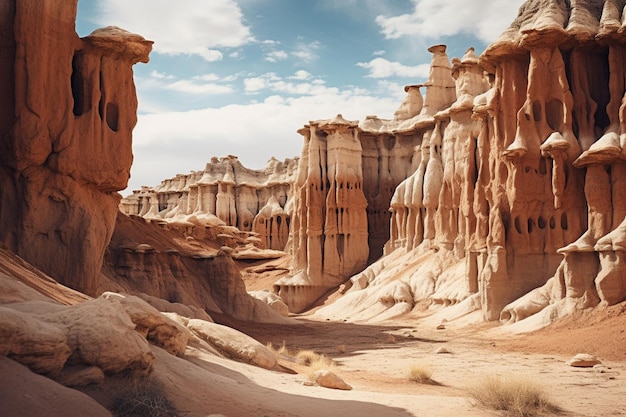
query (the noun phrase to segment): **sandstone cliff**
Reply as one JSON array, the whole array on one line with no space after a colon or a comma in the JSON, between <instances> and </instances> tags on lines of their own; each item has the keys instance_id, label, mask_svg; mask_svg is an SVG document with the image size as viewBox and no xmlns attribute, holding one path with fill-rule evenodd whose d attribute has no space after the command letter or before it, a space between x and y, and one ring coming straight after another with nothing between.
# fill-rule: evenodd
<instances>
[{"instance_id":1,"label":"sandstone cliff","mask_svg":"<svg viewBox=\"0 0 626 417\"><path fill-rule=\"evenodd\" d=\"M623 265L626 220L624 175L625 163L624 99L626 90L624 70L623 2L554 2L535 0L525 3L513 25L480 56L480 68L488 75L490 87L487 92L474 58L467 57L453 62L457 101L446 109L435 113L431 133L422 136L420 160L416 171L397 187L391 203L392 218L391 235L384 258L350 280L350 295L320 314L348 316L352 318L383 318L410 310L415 302L425 299L446 305L464 302L453 314L464 314L479 307L485 320L519 321L548 307L543 313L532 318L539 327L572 310L620 302L626 299L626 276Z\"/></svg>"},{"instance_id":2,"label":"sandstone cliff","mask_svg":"<svg viewBox=\"0 0 626 417\"><path fill-rule=\"evenodd\" d=\"M0 96L0 138L2 150L0 157L0 240L16 253L65 284L92 294L101 268L104 251L113 231L119 200L118 190L126 188L132 160L131 132L136 122L137 103L133 81L132 65L138 62L147 62L152 42L114 27L101 29L82 39L75 34L76 0L57 2L34 0L2 1L3 11L0 15L0 85L3 90Z\"/></svg>"}]
</instances>

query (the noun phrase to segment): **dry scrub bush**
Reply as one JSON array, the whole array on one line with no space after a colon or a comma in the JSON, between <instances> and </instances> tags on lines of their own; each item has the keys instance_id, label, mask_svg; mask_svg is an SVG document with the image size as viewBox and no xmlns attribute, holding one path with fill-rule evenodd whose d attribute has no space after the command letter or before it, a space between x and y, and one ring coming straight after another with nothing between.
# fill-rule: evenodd
<instances>
[{"instance_id":1,"label":"dry scrub bush","mask_svg":"<svg viewBox=\"0 0 626 417\"><path fill-rule=\"evenodd\" d=\"M428 384L433 382L431 378L433 373L432 369L426 365L416 364L410 367L408 373L408 379L411 381L423 384Z\"/></svg>"},{"instance_id":2,"label":"dry scrub bush","mask_svg":"<svg viewBox=\"0 0 626 417\"><path fill-rule=\"evenodd\" d=\"M110 411L116 417L178 417L179 413L167 398L166 394L161 384L156 380L149 377L139 379L133 379L120 388L117 396Z\"/></svg>"},{"instance_id":3,"label":"dry scrub bush","mask_svg":"<svg viewBox=\"0 0 626 417\"><path fill-rule=\"evenodd\" d=\"M562 410L550 401L544 389L527 377L523 378L508 377L504 378L491 376L484 379L476 386L470 390L472 397L482 406L496 410L507 411L507 416L516 417L530 417L548 413L556 414Z\"/></svg>"},{"instance_id":4,"label":"dry scrub bush","mask_svg":"<svg viewBox=\"0 0 626 417\"><path fill-rule=\"evenodd\" d=\"M292 350L286 346L285 342L283 341L282 345L280 347L276 347L271 343L273 342L268 342L266 346L268 349L280 355L290 356L294 356L298 353Z\"/></svg>"},{"instance_id":5,"label":"dry scrub bush","mask_svg":"<svg viewBox=\"0 0 626 417\"><path fill-rule=\"evenodd\" d=\"M329 370L333 370L335 366L335 362L330 358L325 355L317 353L312 350L304 349L306 350L299 350L287 348L283 342L281 347L277 348L270 342L265 346L269 349L281 355L292 357L298 364L306 366L307 370L306 374L313 378L314 372L322 369Z\"/></svg>"}]
</instances>

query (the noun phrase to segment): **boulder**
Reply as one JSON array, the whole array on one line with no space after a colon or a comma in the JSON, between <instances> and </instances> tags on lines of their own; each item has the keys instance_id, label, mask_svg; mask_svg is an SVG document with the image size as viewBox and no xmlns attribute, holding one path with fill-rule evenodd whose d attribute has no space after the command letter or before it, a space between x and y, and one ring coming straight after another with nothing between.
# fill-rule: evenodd
<instances>
[{"instance_id":1,"label":"boulder","mask_svg":"<svg viewBox=\"0 0 626 417\"><path fill-rule=\"evenodd\" d=\"M565 363L568 365L574 367L587 367L591 368L602 363L599 359L592 355L584 353L579 353Z\"/></svg>"},{"instance_id":2,"label":"boulder","mask_svg":"<svg viewBox=\"0 0 626 417\"><path fill-rule=\"evenodd\" d=\"M35 372L45 374L60 372L73 350L68 346L68 330L65 326L54 323L48 323L29 314L16 311L0 305L0 355L7 356L28 367Z\"/></svg>"},{"instance_id":3,"label":"boulder","mask_svg":"<svg viewBox=\"0 0 626 417\"><path fill-rule=\"evenodd\" d=\"M274 353L266 347L254 339L234 329L225 326L196 319L192 319L188 322L187 327L190 331L201 339L213 346L222 354L232 359L264 368L271 369L276 366L276 357Z\"/></svg>"},{"instance_id":4,"label":"boulder","mask_svg":"<svg viewBox=\"0 0 626 417\"><path fill-rule=\"evenodd\" d=\"M341 378L333 372L328 370L322 369L314 372L313 377L314 382L320 386L327 388L337 389L344 390L350 390L353 388L349 385Z\"/></svg>"},{"instance_id":5,"label":"boulder","mask_svg":"<svg viewBox=\"0 0 626 417\"><path fill-rule=\"evenodd\" d=\"M145 301L135 296L127 296L110 292L105 292L101 297L121 307L129 316L131 320L135 325L135 330L150 342L172 354L179 356L184 354L188 338L188 330L176 322L161 313Z\"/></svg>"}]
</instances>

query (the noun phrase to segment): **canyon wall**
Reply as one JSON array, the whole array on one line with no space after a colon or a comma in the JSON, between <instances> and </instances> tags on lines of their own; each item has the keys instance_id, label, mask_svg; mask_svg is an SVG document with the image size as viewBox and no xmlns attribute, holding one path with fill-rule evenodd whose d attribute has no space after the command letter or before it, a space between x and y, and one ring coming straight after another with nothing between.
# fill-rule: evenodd
<instances>
[{"instance_id":1,"label":"canyon wall","mask_svg":"<svg viewBox=\"0 0 626 417\"><path fill-rule=\"evenodd\" d=\"M120 195L116 192L126 187L132 162L131 133L136 121L137 102L133 81L132 65L138 62L147 62L153 42L115 27L100 29L81 39L75 32L77 1L1 0L0 5L0 89L0 147L0 241L20 256L65 284L93 295L93 289L101 268L104 251L113 231Z\"/></svg>"},{"instance_id":2,"label":"canyon wall","mask_svg":"<svg viewBox=\"0 0 626 417\"><path fill-rule=\"evenodd\" d=\"M543 311L533 319L539 326L573 310L626 300L626 275L623 264L626 235L625 137L626 93L624 13L625 1L559 2L532 0L525 3L510 28L476 60L467 56L453 62L452 76L456 79L456 101L448 108L435 114L431 133L423 136L417 170L397 187L391 202L392 219L390 240L385 247L386 256L349 280L342 290L348 293L339 303L319 312L323 315L356 319L386 317L411 310L422 299L446 305L464 302L463 314L480 307L486 320L518 321Z\"/></svg>"}]
</instances>

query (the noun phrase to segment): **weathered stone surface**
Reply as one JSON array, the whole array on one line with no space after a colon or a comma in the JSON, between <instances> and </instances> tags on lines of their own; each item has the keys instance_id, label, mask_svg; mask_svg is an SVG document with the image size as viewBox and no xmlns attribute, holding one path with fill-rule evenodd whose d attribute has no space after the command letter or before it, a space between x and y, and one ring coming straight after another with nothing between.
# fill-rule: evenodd
<instances>
[{"instance_id":1,"label":"weathered stone surface","mask_svg":"<svg viewBox=\"0 0 626 417\"><path fill-rule=\"evenodd\" d=\"M565 363L568 365L574 367L593 367L602 363L599 359L592 355L583 353L579 353Z\"/></svg>"},{"instance_id":2,"label":"weathered stone surface","mask_svg":"<svg viewBox=\"0 0 626 417\"><path fill-rule=\"evenodd\" d=\"M341 378L333 372L328 370L322 369L314 372L313 377L314 382L320 386L327 388L343 390L350 390L353 388L348 384Z\"/></svg>"},{"instance_id":3,"label":"weathered stone surface","mask_svg":"<svg viewBox=\"0 0 626 417\"><path fill-rule=\"evenodd\" d=\"M237 234L241 232L231 226L206 227L202 225L177 224L151 221L135 216L129 216L119 213L116 226L105 257L100 291L111 290L131 294L143 294L142 298L156 297L172 304L172 310L188 317L206 318L205 313L225 314L240 320L283 323L287 320L263 302L253 298L248 294L239 269L231 256L229 247L216 248L215 242L220 239L221 232L228 232L233 239L245 243ZM169 307L162 302L156 301L157 309ZM184 309L180 305L191 306ZM234 229L230 231L223 228Z\"/></svg>"},{"instance_id":4,"label":"weathered stone surface","mask_svg":"<svg viewBox=\"0 0 626 417\"><path fill-rule=\"evenodd\" d=\"M65 308L40 318L43 320L65 326L68 332L67 340L71 350L73 363L97 366L105 373L113 374L124 371L130 374L143 374L150 369L154 361L154 357L149 348L147 340L134 330L135 326L131 319L118 305L105 299L96 299Z\"/></svg>"},{"instance_id":5,"label":"weathered stone surface","mask_svg":"<svg viewBox=\"0 0 626 417\"><path fill-rule=\"evenodd\" d=\"M21 313L9 308L0 307L0 355L9 357L27 366L35 372L46 374L57 372L61 370L72 352L68 344L68 332L66 328L52 323L46 323L26 313Z\"/></svg>"},{"instance_id":6,"label":"weathered stone surface","mask_svg":"<svg viewBox=\"0 0 626 417\"><path fill-rule=\"evenodd\" d=\"M263 291L253 291L248 293L255 298L260 300L265 303L271 308L277 312L282 316L287 317L289 314L289 309L280 296L274 293L265 290Z\"/></svg>"},{"instance_id":7,"label":"weathered stone surface","mask_svg":"<svg viewBox=\"0 0 626 417\"><path fill-rule=\"evenodd\" d=\"M443 106L436 111L422 109L414 125L401 124L398 130L415 132L429 121L428 134L423 134L412 163L416 169L397 187L390 204L392 214L390 239L385 248L386 256L352 279L343 305L351 319L382 316L380 303L397 310L397 303L390 303L400 280L409 284L416 302L423 297L444 305L457 303L472 294L479 294L483 318L515 322L546 310L543 318L535 321L544 325L576 308L618 303L626 299L623 268L626 207L625 108L623 101L626 91L623 61L626 54L626 40L622 30L623 10L612 2L557 3L540 0L530 0L523 5L513 25L478 58L469 50L463 58L453 60L451 75L456 81L456 101L445 104L443 75L446 69L441 48L435 46L431 78L440 77L433 101ZM410 103L419 103L419 97L408 98L396 115L409 114ZM335 316L341 308L333 305L319 313ZM392 254L400 250L412 255L406 258ZM432 94L429 89L424 100L424 109ZM388 285L386 294L379 285Z\"/></svg>"},{"instance_id":8,"label":"weathered stone surface","mask_svg":"<svg viewBox=\"0 0 626 417\"><path fill-rule=\"evenodd\" d=\"M9 0L5 3L0 24L0 42L3 51L0 63L0 84L4 90L0 97L0 140L3 151L0 160L0 240L20 256L61 282L92 295L102 263L103 254L112 232L120 196L115 192L126 187L132 161L131 132L136 122L137 101L133 84L132 65L139 61L147 62L152 42L117 28L100 30L81 40L75 33L76 1Z\"/></svg>"},{"instance_id":9,"label":"weathered stone surface","mask_svg":"<svg viewBox=\"0 0 626 417\"><path fill-rule=\"evenodd\" d=\"M197 336L212 345L221 353L230 358L243 362L252 364L263 368L270 369L274 368L276 364L276 359L275 354L266 347L252 338L240 332L229 327L196 319L190 319L186 327Z\"/></svg>"},{"instance_id":10,"label":"weathered stone surface","mask_svg":"<svg viewBox=\"0 0 626 417\"><path fill-rule=\"evenodd\" d=\"M100 296L118 305L121 309L126 312L135 326L134 330L144 337L150 342L177 356L183 355L187 344L188 336L186 329L162 314L143 300L134 296L126 296L111 292L107 292Z\"/></svg>"}]
</instances>

